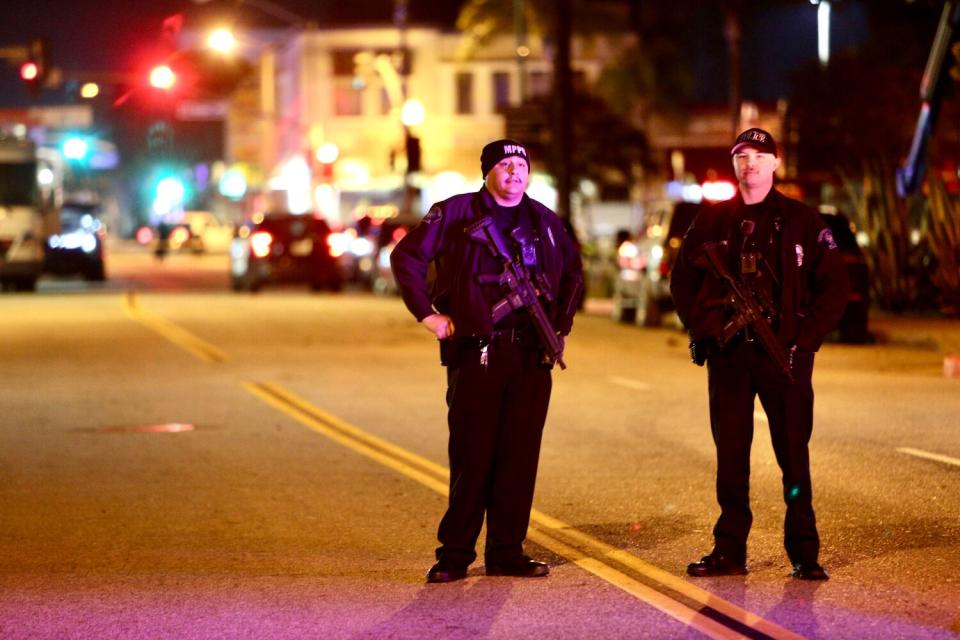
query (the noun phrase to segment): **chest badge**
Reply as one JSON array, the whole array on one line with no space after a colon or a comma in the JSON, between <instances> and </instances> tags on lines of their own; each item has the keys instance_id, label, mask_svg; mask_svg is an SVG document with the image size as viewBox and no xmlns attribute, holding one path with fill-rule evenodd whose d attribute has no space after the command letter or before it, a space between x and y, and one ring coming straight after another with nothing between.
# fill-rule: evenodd
<instances>
[{"instance_id":1,"label":"chest badge","mask_svg":"<svg viewBox=\"0 0 960 640\"><path fill-rule=\"evenodd\" d=\"M804 254L803 247L799 244L795 244L796 262L798 267L803 267Z\"/></svg>"}]
</instances>

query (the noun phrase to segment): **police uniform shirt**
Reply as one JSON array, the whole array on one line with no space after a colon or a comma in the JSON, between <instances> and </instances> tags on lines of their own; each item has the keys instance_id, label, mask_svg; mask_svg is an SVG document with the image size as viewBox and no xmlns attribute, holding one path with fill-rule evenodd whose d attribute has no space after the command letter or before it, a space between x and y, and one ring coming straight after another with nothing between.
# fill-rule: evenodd
<instances>
[{"instance_id":1,"label":"police uniform shirt","mask_svg":"<svg viewBox=\"0 0 960 640\"><path fill-rule=\"evenodd\" d=\"M779 313L782 276L781 244L780 239L782 223L779 218L779 211L769 196L759 203L742 205L738 225L731 230L734 237L731 242L735 270L745 282L766 294L777 312ZM752 232L747 233L744 228L743 221L747 221L753 224Z\"/></svg>"},{"instance_id":2,"label":"police uniform shirt","mask_svg":"<svg viewBox=\"0 0 960 640\"><path fill-rule=\"evenodd\" d=\"M504 206L494 202L491 209L494 221L505 240L507 245L513 253L513 258L521 261L529 271L533 272L536 268L537 252L531 213L524 200L514 206ZM529 326L530 322L527 314L522 310L515 310L495 325L497 330L508 328L523 328ZM524 256L520 246L513 236L513 231L519 227L522 237L530 238L534 248ZM491 306L503 298L503 288L498 285L493 285L486 288L486 294ZM496 262L491 268L490 273L500 273L503 266Z\"/></svg>"}]
</instances>

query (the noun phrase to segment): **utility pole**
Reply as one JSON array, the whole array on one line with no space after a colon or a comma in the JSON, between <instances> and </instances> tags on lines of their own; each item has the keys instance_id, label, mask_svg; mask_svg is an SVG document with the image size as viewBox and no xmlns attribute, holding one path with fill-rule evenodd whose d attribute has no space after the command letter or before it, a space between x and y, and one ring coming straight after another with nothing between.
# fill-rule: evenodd
<instances>
[{"instance_id":1,"label":"utility pole","mask_svg":"<svg viewBox=\"0 0 960 640\"><path fill-rule=\"evenodd\" d=\"M572 151L572 103L573 97L571 63L571 29L570 0L557 0L556 5L557 22L556 26L557 42L554 64L554 75L557 100L557 144L558 162L557 189L558 193L557 214L569 225L571 215L572 173L571 169Z\"/></svg>"},{"instance_id":2,"label":"utility pole","mask_svg":"<svg viewBox=\"0 0 960 640\"><path fill-rule=\"evenodd\" d=\"M526 42L526 26L524 12L524 8L525 0L513 0L514 25L515 35L515 53L519 83L519 103L523 104L527 97L527 85L526 60L530 52Z\"/></svg>"},{"instance_id":3,"label":"utility pole","mask_svg":"<svg viewBox=\"0 0 960 640\"><path fill-rule=\"evenodd\" d=\"M409 216L413 214L415 192L412 182L414 172L419 172L421 153L420 140L413 133L410 126L403 119L401 114L401 119L403 130L403 141L406 158L406 165L404 170L402 202L400 207L402 215ZM407 47L408 0L394 0L394 22L398 32L398 43L399 53L394 63L399 66L401 89L401 111L408 100L408 77L410 69L409 53Z\"/></svg>"},{"instance_id":4,"label":"utility pole","mask_svg":"<svg viewBox=\"0 0 960 640\"><path fill-rule=\"evenodd\" d=\"M729 68L729 113L731 121L732 138L738 134L740 128L742 95L741 80L741 33L740 14L741 4L740 0L728 0L724 4L724 36L727 43Z\"/></svg>"}]
</instances>

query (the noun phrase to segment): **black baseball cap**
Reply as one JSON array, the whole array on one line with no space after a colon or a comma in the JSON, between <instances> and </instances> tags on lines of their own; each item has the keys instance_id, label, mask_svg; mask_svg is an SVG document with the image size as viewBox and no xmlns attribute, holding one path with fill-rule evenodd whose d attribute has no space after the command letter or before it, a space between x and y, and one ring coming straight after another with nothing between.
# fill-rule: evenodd
<instances>
[{"instance_id":1,"label":"black baseball cap","mask_svg":"<svg viewBox=\"0 0 960 640\"><path fill-rule=\"evenodd\" d=\"M777 156L778 154L776 143L772 135L768 132L759 128L751 128L744 131L737 136L735 143L731 150L731 155L736 154L742 147L751 147L763 153L768 153Z\"/></svg>"},{"instance_id":2,"label":"black baseball cap","mask_svg":"<svg viewBox=\"0 0 960 640\"><path fill-rule=\"evenodd\" d=\"M481 155L481 168L483 177L485 178L490 169L505 158L515 156L520 157L527 161L529 167L529 158L528 153L524 145L517 141L512 139L501 139L488 143L483 149Z\"/></svg>"}]
</instances>

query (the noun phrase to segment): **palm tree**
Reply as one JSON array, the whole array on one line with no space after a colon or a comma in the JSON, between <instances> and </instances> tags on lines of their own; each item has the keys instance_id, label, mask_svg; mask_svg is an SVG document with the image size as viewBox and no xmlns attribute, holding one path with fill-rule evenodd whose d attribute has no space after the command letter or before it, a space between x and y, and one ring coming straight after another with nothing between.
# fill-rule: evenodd
<instances>
[{"instance_id":1,"label":"palm tree","mask_svg":"<svg viewBox=\"0 0 960 640\"><path fill-rule=\"evenodd\" d=\"M558 128L553 137L557 144L550 155L554 158L559 194L559 212L563 217L569 215L569 195L571 179L572 111L577 104L586 104L572 95L569 62L569 41L571 26L583 38L613 34L622 36L628 43L617 60L603 71L594 91L604 99L613 113L643 128L654 111L661 109L679 110L678 105L688 93L690 75L684 71L683 54L669 38L669 30L661 29L664 18L683 19L674 8L669 14L662 8L651 10L648 5L659 3L642 3L638 0L468 0L461 10L457 23L458 28L465 36L459 55L469 57L496 35L516 31L519 46L529 36L540 40L555 51L554 118ZM577 149L591 147L581 144L578 137Z\"/></svg>"}]
</instances>

